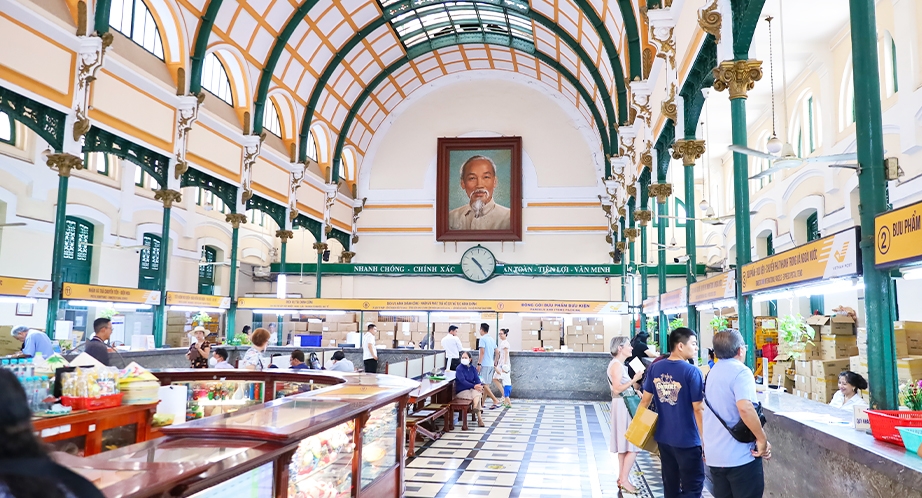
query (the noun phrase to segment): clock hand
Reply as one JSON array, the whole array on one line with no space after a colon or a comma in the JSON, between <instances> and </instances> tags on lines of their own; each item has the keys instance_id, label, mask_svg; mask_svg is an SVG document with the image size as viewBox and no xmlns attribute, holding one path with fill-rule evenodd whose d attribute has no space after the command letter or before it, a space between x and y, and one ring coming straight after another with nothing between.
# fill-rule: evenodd
<instances>
[{"instance_id":1,"label":"clock hand","mask_svg":"<svg viewBox=\"0 0 922 498\"><path fill-rule=\"evenodd\" d=\"M474 258L472 256L472 261L476 264L486 278L487 275L484 269L480 263Z\"/></svg>"}]
</instances>

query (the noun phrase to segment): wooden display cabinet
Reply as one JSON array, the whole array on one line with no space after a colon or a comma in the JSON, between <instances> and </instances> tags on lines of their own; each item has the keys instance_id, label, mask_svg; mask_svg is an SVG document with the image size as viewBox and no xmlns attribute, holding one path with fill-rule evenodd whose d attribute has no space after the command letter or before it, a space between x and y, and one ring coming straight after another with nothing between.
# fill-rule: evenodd
<instances>
[{"instance_id":1,"label":"wooden display cabinet","mask_svg":"<svg viewBox=\"0 0 922 498\"><path fill-rule=\"evenodd\" d=\"M151 421L156 408L156 403L140 405L125 405L113 408L90 411L83 411L65 416L33 419L33 425L35 432L55 449L81 456L92 456L107 450L109 446L120 447L146 441L150 438Z\"/></svg>"}]
</instances>

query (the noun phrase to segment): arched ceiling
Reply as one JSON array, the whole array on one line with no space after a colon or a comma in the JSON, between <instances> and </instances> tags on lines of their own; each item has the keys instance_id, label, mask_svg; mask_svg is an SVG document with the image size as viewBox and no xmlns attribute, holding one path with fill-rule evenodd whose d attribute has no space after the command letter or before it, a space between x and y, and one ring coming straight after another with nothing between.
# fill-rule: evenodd
<instances>
[{"instance_id":1,"label":"arched ceiling","mask_svg":"<svg viewBox=\"0 0 922 498\"><path fill-rule=\"evenodd\" d=\"M191 32L194 24L190 90L197 91L201 62L209 47L220 42L238 48L252 74L254 131L261 132L262 108L269 92L289 92L303 118L299 133L305 135L309 125L320 122L339 137L335 158L345 145L352 145L361 156L377 126L414 89L444 75L469 69L492 69L520 73L554 86L577 106L588 122L599 128L600 142L606 150L616 137L616 125L627 122L626 81L640 75L640 56L635 0L531 0L446 0L176 0ZM107 7L106 0L100 0L98 8Z\"/></svg>"}]
</instances>

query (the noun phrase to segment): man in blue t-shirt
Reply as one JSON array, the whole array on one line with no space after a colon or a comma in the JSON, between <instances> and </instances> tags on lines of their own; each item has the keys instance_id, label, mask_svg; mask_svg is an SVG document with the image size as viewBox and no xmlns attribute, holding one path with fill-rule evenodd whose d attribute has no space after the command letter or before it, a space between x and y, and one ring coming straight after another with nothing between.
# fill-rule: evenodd
<instances>
[{"instance_id":1,"label":"man in blue t-shirt","mask_svg":"<svg viewBox=\"0 0 922 498\"><path fill-rule=\"evenodd\" d=\"M664 494L664 498L701 498L704 480L704 470L702 445L703 385L701 371L687 361L697 358L698 345L695 333L688 328L680 327L671 332L669 338L670 356L664 360L656 362L649 367L643 388L644 392L640 406L646 408L653 402L659 416L654 436L659 446Z\"/></svg>"},{"instance_id":2,"label":"man in blue t-shirt","mask_svg":"<svg viewBox=\"0 0 922 498\"><path fill-rule=\"evenodd\" d=\"M479 352L477 370L482 381L485 385L485 391L492 400L494 404L489 409L494 409L499 408L499 401L492 392L491 386L493 383L496 343L495 339L489 335L489 324L485 323L480 324L478 346Z\"/></svg>"}]
</instances>

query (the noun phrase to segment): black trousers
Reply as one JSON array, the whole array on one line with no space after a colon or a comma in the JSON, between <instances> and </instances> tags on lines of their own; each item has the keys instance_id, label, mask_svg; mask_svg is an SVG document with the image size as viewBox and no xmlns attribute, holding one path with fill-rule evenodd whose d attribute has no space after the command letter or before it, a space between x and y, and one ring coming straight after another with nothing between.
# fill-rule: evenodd
<instances>
[{"instance_id":1,"label":"black trousers","mask_svg":"<svg viewBox=\"0 0 922 498\"><path fill-rule=\"evenodd\" d=\"M742 466L725 468L719 467L709 467L713 484L713 495L717 498L762 498L764 491L764 476L762 458L757 458L751 462Z\"/></svg>"},{"instance_id":2,"label":"black trousers","mask_svg":"<svg viewBox=\"0 0 922 498\"><path fill-rule=\"evenodd\" d=\"M378 369L378 360L374 359L365 359L364 362L364 369L365 373L377 373Z\"/></svg>"},{"instance_id":3,"label":"black trousers","mask_svg":"<svg viewBox=\"0 0 922 498\"><path fill-rule=\"evenodd\" d=\"M664 494L664 498L700 498L703 492L704 478L704 465L702 457L702 447L680 448L659 443Z\"/></svg>"},{"instance_id":4,"label":"black trousers","mask_svg":"<svg viewBox=\"0 0 922 498\"><path fill-rule=\"evenodd\" d=\"M450 360L450 363L449 370L454 371L456 371L457 368L460 364L460 358L455 358Z\"/></svg>"}]
</instances>

